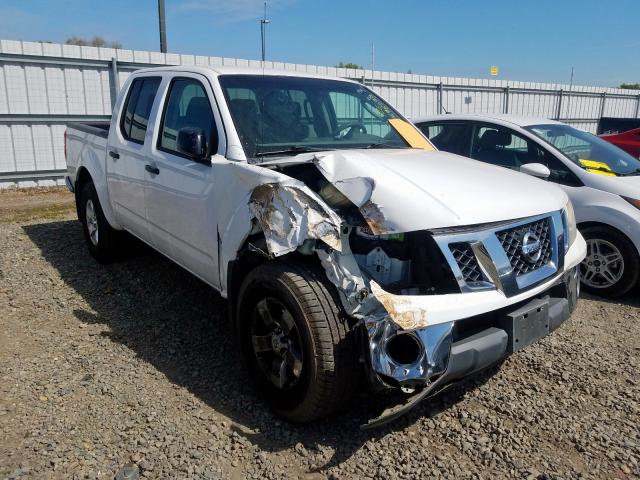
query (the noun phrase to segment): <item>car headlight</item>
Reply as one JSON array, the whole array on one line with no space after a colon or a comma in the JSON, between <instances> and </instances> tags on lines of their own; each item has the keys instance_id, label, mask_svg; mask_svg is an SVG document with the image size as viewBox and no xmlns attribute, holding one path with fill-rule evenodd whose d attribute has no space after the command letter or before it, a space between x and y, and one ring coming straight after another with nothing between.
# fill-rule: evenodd
<instances>
[{"instance_id":1,"label":"car headlight","mask_svg":"<svg viewBox=\"0 0 640 480\"><path fill-rule=\"evenodd\" d=\"M577 238L577 230L575 214L573 206L571 200L568 201L562 213L563 224L565 233L564 238L565 254Z\"/></svg>"},{"instance_id":2,"label":"car headlight","mask_svg":"<svg viewBox=\"0 0 640 480\"><path fill-rule=\"evenodd\" d=\"M639 209L640 209L640 200L622 196L623 199L632 205Z\"/></svg>"}]
</instances>

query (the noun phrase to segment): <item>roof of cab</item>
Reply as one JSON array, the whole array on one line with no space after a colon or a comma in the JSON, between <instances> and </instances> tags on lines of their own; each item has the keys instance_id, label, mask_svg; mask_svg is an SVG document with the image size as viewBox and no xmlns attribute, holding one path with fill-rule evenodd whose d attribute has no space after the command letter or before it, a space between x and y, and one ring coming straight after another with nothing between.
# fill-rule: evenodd
<instances>
[{"instance_id":1,"label":"roof of cab","mask_svg":"<svg viewBox=\"0 0 640 480\"><path fill-rule=\"evenodd\" d=\"M501 124L511 124L523 127L532 125L551 124L560 124L560 122L541 117L529 117L512 114L496 114L487 113L483 114L448 114L424 117L416 118L411 119L413 123L420 123L428 121L441 120L465 120L482 121Z\"/></svg>"},{"instance_id":2,"label":"roof of cab","mask_svg":"<svg viewBox=\"0 0 640 480\"><path fill-rule=\"evenodd\" d=\"M296 71L295 70L265 69L250 67L226 66L199 66L194 65L190 66L161 66L137 70L135 74L146 74L163 71L176 72L186 72L199 73L205 75L212 75L216 76L225 75L237 75L282 76L312 78L338 80L359 83L353 80L341 77Z\"/></svg>"}]
</instances>

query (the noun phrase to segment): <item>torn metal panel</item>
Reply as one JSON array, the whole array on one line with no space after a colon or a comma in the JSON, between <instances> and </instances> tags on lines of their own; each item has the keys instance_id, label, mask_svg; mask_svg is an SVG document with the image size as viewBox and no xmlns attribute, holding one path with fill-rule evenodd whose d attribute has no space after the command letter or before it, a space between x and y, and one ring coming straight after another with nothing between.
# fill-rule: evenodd
<instances>
[{"instance_id":1,"label":"torn metal panel","mask_svg":"<svg viewBox=\"0 0 640 480\"><path fill-rule=\"evenodd\" d=\"M341 245L336 240L339 236L340 217L316 194L303 183L279 172L260 166L223 160L212 162L214 184L212 190L211 207L218 222L220 234L219 255L220 290L223 297L227 295L227 272L229 263L235 259L243 243L255 228L255 219L259 210L261 218L268 218L269 214L261 208L272 196L273 185L278 185L278 191L284 196L276 199L276 204L290 206L297 227L287 234L284 228L274 225L273 231L281 233L281 237L272 234L270 246L276 250L268 252L276 256L295 250L299 245L303 245L306 238L319 239L336 249L340 249ZM289 210L285 209L287 213L287 220L291 226ZM260 228L265 230L264 225L260 223Z\"/></svg>"},{"instance_id":2,"label":"torn metal panel","mask_svg":"<svg viewBox=\"0 0 640 480\"><path fill-rule=\"evenodd\" d=\"M369 296L369 290L359 266L349 247L348 237L350 229L341 230L341 243L343 247L342 251L326 251L322 249L317 249L316 253L327 275L327 277L337 289L346 312L350 315L357 316L362 306L367 300Z\"/></svg>"},{"instance_id":3,"label":"torn metal panel","mask_svg":"<svg viewBox=\"0 0 640 480\"><path fill-rule=\"evenodd\" d=\"M340 251L342 247L340 239L340 228L341 220L338 215L313 197L313 193L304 187L285 185L278 183L269 183L255 187L249 199L249 207L251 212L259 222L265 235L269 253L276 257L294 251L308 239L314 239L321 240L333 249Z\"/></svg>"},{"instance_id":4,"label":"torn metal panel","mask_svg":"<svg viewBox=\"0 0 640 480\"><path fill-rule=\"evenodd\" d=\"M360 207L360 211L373 235L380 235L386 233L385 219L380 207L373 203L372 201L368 200Z\"/></svg>"},{"instance_id":5,"label":"torn metal panel","mask_svg":"<svg viewBox=\"0 0 640 480\"><path fill-rule=\"evenodd\" d=\"M366 177L356 177L354 178L349 178L338 180L333 183L334 187L353 202L359 209L370 200L375 184L373 179Z\"/></svg>"}]
</instances>

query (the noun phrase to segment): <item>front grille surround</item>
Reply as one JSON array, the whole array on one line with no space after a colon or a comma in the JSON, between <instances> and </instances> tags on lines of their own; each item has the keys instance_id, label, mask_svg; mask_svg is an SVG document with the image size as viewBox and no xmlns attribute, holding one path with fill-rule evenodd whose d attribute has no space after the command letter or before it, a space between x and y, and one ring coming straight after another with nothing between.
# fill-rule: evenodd
<instances>
[{"instance_id":1,"label":"front grille surround","mask_svg":"<svg viewBox=\"0 0 640 480\"><path fill-rule=\"evenodd\" d=\"M551 213L498 224L479 225L475 230L471 227L451 228L441 232L433 232L433 237L447 260L462 293L467 293L485 290L499 290L508 297L516 295L549 279L564 267L564 249L558 247L564 244L564 226L560 210ZM540 257L536 259L527 258L522 251L523 238L528 231L540 239Z\"/></svg>"}]
</instances>

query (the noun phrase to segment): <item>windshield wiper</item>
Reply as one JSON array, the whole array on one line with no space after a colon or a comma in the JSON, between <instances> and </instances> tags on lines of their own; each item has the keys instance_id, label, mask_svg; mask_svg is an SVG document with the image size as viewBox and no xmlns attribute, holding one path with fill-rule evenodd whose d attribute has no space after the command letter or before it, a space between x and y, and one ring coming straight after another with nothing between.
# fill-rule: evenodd
<instances>
[{"instance_id":1,"label":"windshield wiper","mask_svg":"<svg viewBox=\"0 0 640 480\"><path fill-rule=\"evenodd\" d=\"M300 146L292 146L287 148L279 150L259 152L256 153L256 157L260 158L272 156L278 156L295 155L303 153L318 152L332 150L328 148L319 148Z\"/></svg>"},{"instance_id":2,"label":"windshield wiper","mask_svg":"<svg viewBox=\"0 0 640 480\"><path fill-rule=\"evenodd\" d=\"M620 176L639 176L640 174L640 169L637 169L630 172L623 173L617 174Z\"/></svg>"},{"instance_id":3,"label":"windshield wiper","mask_svg":"<svg viewBox=\"0 0 640 480\"><path fill-rule=\"evenodd\" d=\"M377 143L372 143L362 148L366 149L370 149L387 148L397 148L399 149L404 147L384 142L379 142Z\"/></svg>"}]
</instances>

